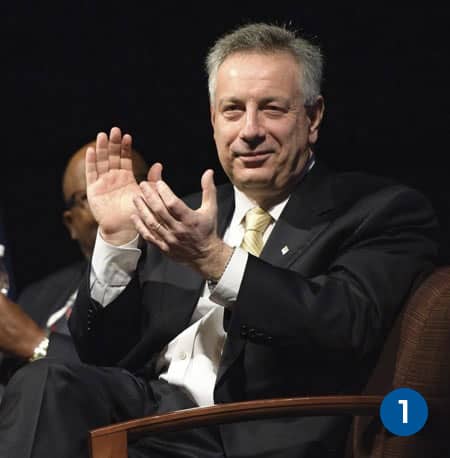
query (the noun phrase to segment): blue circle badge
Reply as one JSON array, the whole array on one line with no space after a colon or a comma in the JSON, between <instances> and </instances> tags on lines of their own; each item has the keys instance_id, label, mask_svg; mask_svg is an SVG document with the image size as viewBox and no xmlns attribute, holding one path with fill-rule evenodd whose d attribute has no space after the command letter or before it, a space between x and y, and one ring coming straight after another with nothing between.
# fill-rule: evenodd
<instances>
[{"instance_id":1,"label":"blue circle badge","mask_svg":"<svg viewBox=\"0 0 450 458\"><path fill-rule=\"evenodd\" d=\"M399 436L409 436L414 434L421 430L425 424L428 417L428 407L424 398L415 390L407 388L400 388L392 391L386 395L381 404L380 409L380 416L384 427L392 433Z\"/></svg>"}]
</instances>

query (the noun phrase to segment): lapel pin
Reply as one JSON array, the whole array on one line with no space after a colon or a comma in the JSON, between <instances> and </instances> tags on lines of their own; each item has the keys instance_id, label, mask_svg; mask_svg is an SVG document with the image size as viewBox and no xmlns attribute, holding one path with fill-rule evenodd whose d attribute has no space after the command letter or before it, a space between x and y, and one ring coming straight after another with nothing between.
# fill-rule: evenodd
<instances>
[{"instance_id":1,"label":"lapel pin","mask_svg":"<svg viewBox=\"0 0 450 458\"><path fill-rule=\"evenodd\" d=\"M288 246L285 245L281 250L282 255L284 255L289 252L289 250Z\"/></svg>"}]
</instances>

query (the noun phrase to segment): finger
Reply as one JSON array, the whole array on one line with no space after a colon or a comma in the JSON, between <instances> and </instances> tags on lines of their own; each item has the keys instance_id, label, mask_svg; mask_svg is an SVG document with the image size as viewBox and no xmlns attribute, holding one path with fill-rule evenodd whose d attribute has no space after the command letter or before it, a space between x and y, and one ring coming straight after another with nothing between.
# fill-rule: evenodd
<instances>
[{"instance_id":1,"label":"finger","mask_svg":"<svg viewBox=\"0 0 450 458\"><path fill-rule=\"evenodd\" d=\"M175 195L171 189L163 180L156 181L156 189L165 207L171 216L178 221L185 219L192 210L179 198Z\"/></svg>"},{"instance_id":2,"label":"finger","mask_svg":"<svg viewBox=\"0 0 450 458\"><path fill-rule=\"evenodd\" d=\"M130 134L125 134L122 139L120 157L120 168L126 170L131 171L133 170L132 165L132 138Z\"/></svg>"},{"instance_id":3,"label":"finger","mask_svg":"<svg viewBox=\"0 0 450 458\"><path fill-rule=\"evenodd\" d=\"M109 168L108 153L108 138L105 132L101 132L97 134L96 145L96 149L95 147L96 155L96 166L99 177L100 176L108 172Z\"/></svg>"},{"instance_id":4,"label":"finger","mask_svg":"<svg viewBox=\"0 0 450 458\"><path fill-rule=\"evenodd\" d=\"M160 180L162 179L162 172L163 168L162 164L157 162L152 165L148 172L147 178L149 182L151 182L155 183Z\"/></svg>"},{"instance_id":5,"label":"finger","mask_svg":"<svg viewBox=\"0 0 450 458\"><path fill-rule=\"evenodd\" d=\"M121 157L121 153L122 137L121 130L117 127L113 127L110 132L108 150L109 169L116 170L120 168Z\"/></svg>"},{"instance_id":6,"label":"finger","mask_svg":"<svg viewBox=\"0 0 450 458\"><path fill-rule=\"evenodd\" d=\"M148 182L141 182L140 185L146 204L151 212L154 214L156 219L168 228L174 229L177 222L170 214L156 188L152 183Z\"/></svg>"},{"instance_id":7,"label":"finger","mask_svg":"<svg viewBox=\"0 0 450 458\"><path fill-rule=\"evenodd\" d=\"M211 211L216 211L217 207L216 187L214 181L214 177L213 179L214 174L213 170L209 169L204 172L201 179L202 193L202 201L201 208Z\"/></svg>"},{"instance_id":8,"label":"finger","mask_svg":"<svg viewBox=\"0 0 450 458\"><path fill-rule=\"evenodd\" d=\"M160 224L149 208L146 203L141 196L134 196L133 201L134 205L137 211L137 214L144 223L148 230L152 232L156 232Z\"/></svg>"},{"instance_id":9,"label":"finger","mask_svg":"<svg viewBox=\"0 0 450 458\"><path fill-rule=\"evenodd\" d=\"M169 247L164 241L157 238L149 231L144 222L138 215L133 214L131 217L133 223L137 231L141 236L145 240L153 244L163 251L165 252L169 252Z\"/></svg>"},{"instance_id":10,"label":"finger","mask_svg":"<svg viewBox=\"0 0 450 458\"><path fill-rule=\"evenodd\" d=\"M154 239L162 241L174 241L174 238L167 228L164 225L154 214L148 207L142 196L137 196L132 200L135 206L137 211L137 215L145 226Z\"/></svg>"},{"instance_id":11,"label":"finger","mask_svg":"<svg viewBox=\"0 0 450 458\"><path fill-rule=\"evenodd\" d=\"M85 168L86 178L86 182L88 186L95 182L98 178L96 163L96 155L94 147L88 147L86 151Z\"/></svg>"}]
</instances>

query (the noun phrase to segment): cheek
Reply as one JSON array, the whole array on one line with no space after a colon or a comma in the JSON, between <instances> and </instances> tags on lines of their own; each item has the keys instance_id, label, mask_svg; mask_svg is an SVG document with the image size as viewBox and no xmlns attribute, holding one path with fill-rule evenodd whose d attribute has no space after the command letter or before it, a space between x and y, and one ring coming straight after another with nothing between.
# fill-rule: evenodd
<instances>
[{"instance_id":1,"label":"cheek","mask_svg":"<svg viewBox=\"0 0 450 458\"><path fill-rule=\"evenodd\" d=\"M214 138L219 159L222 164L229 164L231 161L231 146L235 140L238 136L232 129L216 128L214 132Z\"/></svg>"},{"instance_id":2,"label":"cheek","mask_svg":"<svg viewBox=\"0 0 450 458\"><path fill-rule=\"evenodd\" d=\"M227 152L227 148L222 149L221 151L218 147L218 158L220 163L223 170L229 178L233 173L232 171L233 167L233 163L231 159L230 153Z\"/></svg>"},{"instance_id":3,"label":"cheek","mask_svg":"<svg viewBox=\"0 0 450 458\"><path fill-rule=\"evenodd\" d=\"M308 133L304 128L298 129L299 128L292 130L285 133L284 149L289 159L294 159L299 154L308 149L309 142L308 141Z\"/></svg>"},{"instance_id":4,"label":"cheek","mask_svg":"<svg viewBox=\"0 0 450 458\"><path fill-rule=\"evenodd\" d=\"M97 223L93 216L90 214L88 215L84 215L79 221L79 229L86 233L96 232L97 228Z\"/></svg>"},{"instance_id":5,"label":"cheek","mask_svg":"<svg viewBox=\"0 0 450 458\"><path fill-rule=\"evenodd\" d=\"M214 130L214 137L216 144L224 146L230 145L234 141L239 137L240 128L237 122L220 122L220 121L216 123Z\"/></svg>"}]
</instances>

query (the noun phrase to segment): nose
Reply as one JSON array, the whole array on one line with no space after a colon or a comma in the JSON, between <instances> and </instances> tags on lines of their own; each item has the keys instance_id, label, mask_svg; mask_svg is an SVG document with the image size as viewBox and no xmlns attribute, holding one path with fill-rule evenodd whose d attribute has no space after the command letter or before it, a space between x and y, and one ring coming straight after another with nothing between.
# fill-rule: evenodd
<instances>
[{"instance_id":1,"label":"nose","mask_svg":"<svg viewBox=\"0 0 450 458\"><path fill-rule=\"evenodd\" d=\"M252 148L254 148L265 140L266 133L265 129L258 116L257 110L247 110L245 114L244 123L240 133L240 138Z\"/></svg>"}]
</instances>

